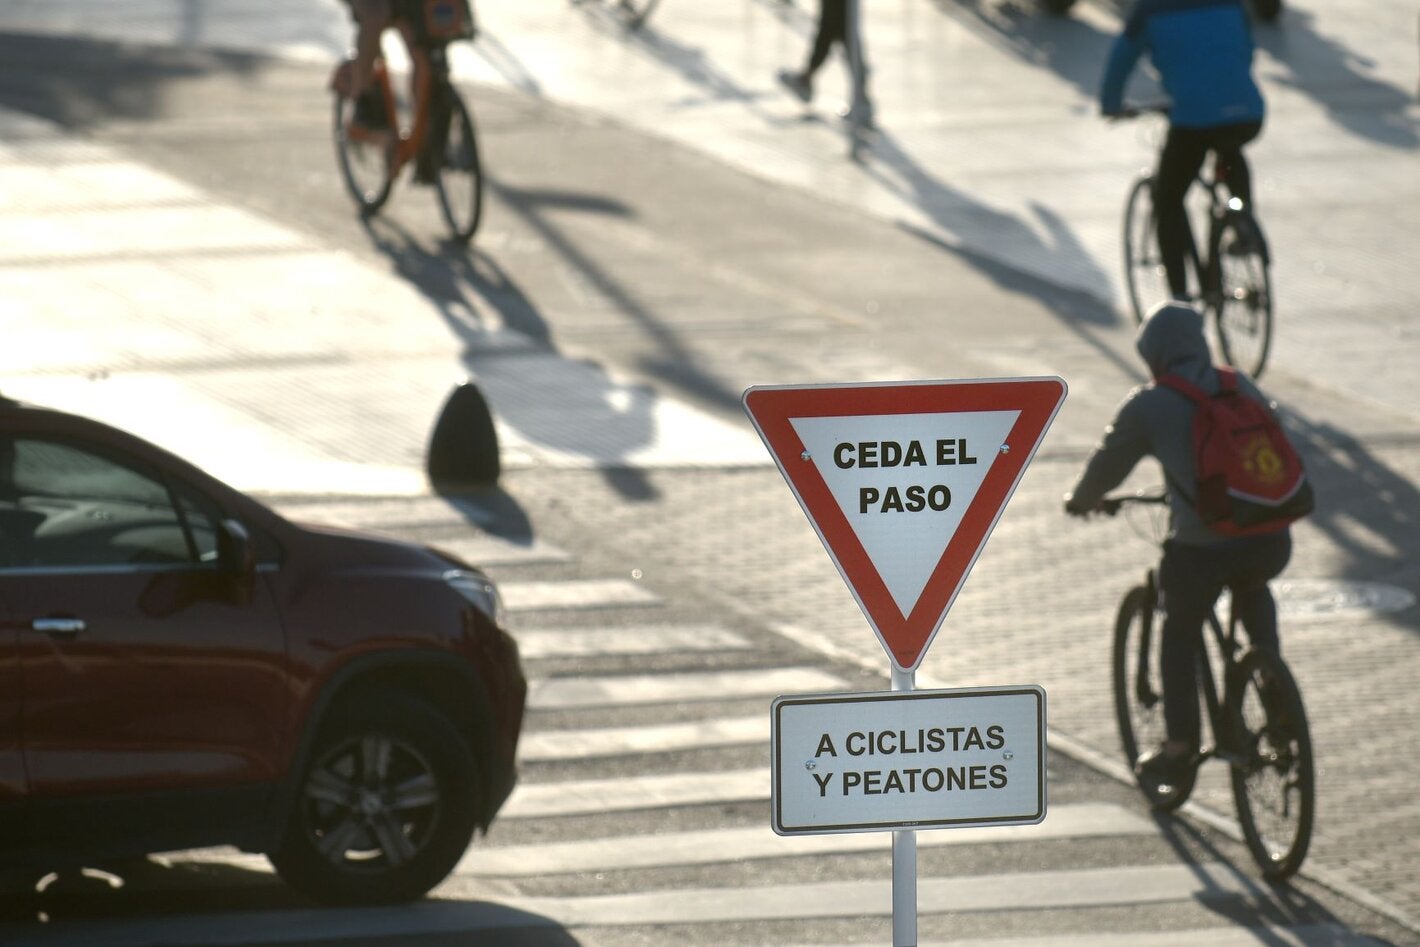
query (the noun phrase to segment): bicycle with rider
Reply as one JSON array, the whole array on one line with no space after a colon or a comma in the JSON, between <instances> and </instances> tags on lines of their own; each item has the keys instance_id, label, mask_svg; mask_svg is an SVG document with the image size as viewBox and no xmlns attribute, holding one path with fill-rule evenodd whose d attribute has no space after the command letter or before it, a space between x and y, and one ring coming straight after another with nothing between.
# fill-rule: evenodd
<instances>
[{"instance_id":1,"label":"bicycle with rider","mask_svg":"<svg viewBox=\"0 0 1420 947\"><path fill-rule=\"evenodd\" d=\"M400 34L411 65L410 88L415 91L428 82L430 64L427 50L430 8L425 0L345 0L356 23L355 49L352 57L337 71L334 86L339 94L355 101L352 130L369 139L382 142L391 156L399 135L397 124L375 81L375 70L381 62L381 45L385 30L394 29ZM415 179L423 183L432 183L432 170L422 161L416 165ZM461 5L463 20L473 27L472 9L467 0L452 0Z\"/></svg>"},{"instance_id":2,"label":"bicycle with rider","mask_svg":"<svg viewBox=\"0 0 1420 947\"><path fill-rule=\"evenodd\" d=\"M1065 512L1080 517L1098 510L1105 495L1122 483L1142 459L1152 456L1162 465L1169 496L1169 527L1157 576L1165 605L1161 647L1164 715L1168 738L1162 746L1143 752L1135 767L1142 780L1157 786L1177 786L1197 763L1201 732L1196 664L1204 621L1224 588L1231 590L1234 613L1243 624L1253 646L1279 651L1276 604L1267 582L1281 573L1290 558L1292 543L1288 526L1258 535L1226 536L1207 526L1190 499L1197 476L1193 435L1194 403L1170 387L1152 382L1130 391L1065 501ZM1175 374L1210 395L1218 393L1221 381L1211 359L1199 312L1185 303L1165 303L1151 312L1139 330L1135 346L1155 379ZM1239 392L1271 409L1271 404L1247 375L1237 373Z\"/></svg>"},{"instance_id":3,"label":"bicycle with rider","mask_svg":"<svg viewBox=\"0 0 1420 947\"><path fill-rule=\"evenodd\" d=\"M1105 68L1100 95L1101 112L1110 117L1125 113L1124 90L1135 67L1147 53L1171 102L1168 134L1159 155L1154 198L1157 216L1159 248L1173 299L1188 299L1186 263L1193 239L1183 200L1210 150L1217 155L1220 170L1233 196L1251 205L1251 176L1242 148L1260 134L1265 112L1264 100L1251 72L1254 46L1249 18L1241 0L1139 0L1113 45Z\"/></svg>"}]
</instances>

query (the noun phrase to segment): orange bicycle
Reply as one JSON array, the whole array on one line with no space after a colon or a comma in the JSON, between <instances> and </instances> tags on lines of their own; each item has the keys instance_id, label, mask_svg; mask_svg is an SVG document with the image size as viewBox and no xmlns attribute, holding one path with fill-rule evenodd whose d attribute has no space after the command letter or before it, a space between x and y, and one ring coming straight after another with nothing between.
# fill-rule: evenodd
<instances>
[{"instance_id":1,"label":"orange bicycle","mask_svg":"<svg viewBox=\"0 0 1420 947\"><path fill-rule=\"evenodd\" d=\"M335 93L334 132L338 160L345 184L364 218L376 214L390 196L395 181L406 166L413 165L415 181L435 187L443 217L457 240L467 242L478 228L482 213L483 183L476 130L472 114L452 83L446 50L450 41L473 38L472 24L462 0L431 0L423 5L423 22L399 24L412 40L408 45L415 60L412 98L397 96L384 60L377 60L373 72L374 94L382 106L389 129L373 129L357 117L357 100L342 92L349 88L350 61L340 64L330 84Z\"/></svg>"}]
</instances>

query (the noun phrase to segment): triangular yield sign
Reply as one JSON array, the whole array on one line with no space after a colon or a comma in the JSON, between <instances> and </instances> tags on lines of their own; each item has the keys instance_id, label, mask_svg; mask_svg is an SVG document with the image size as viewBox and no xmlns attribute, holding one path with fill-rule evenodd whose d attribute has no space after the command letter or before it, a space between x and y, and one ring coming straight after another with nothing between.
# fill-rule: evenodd
<instances>
[{"instance_id":1,"label":"triangular yield sign","mask_svg":"<svg viewBox=\"0 0 1420 947\"><path fill-rule=\"evenodd\" d=\"M917 667L1067 393L1064 379L1052 377L830 385L751 387L743 394L744 407L894 664L906 672Z\"/></svg>"}]
</instances>

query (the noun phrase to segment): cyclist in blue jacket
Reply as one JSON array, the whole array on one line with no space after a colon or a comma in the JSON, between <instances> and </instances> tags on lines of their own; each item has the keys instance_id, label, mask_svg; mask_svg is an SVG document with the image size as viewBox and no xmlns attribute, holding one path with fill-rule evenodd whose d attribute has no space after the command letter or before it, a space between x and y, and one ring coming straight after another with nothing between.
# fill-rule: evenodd
<instances>
[{"instance_id":1,"label":"cyclist in blue jacket","mask_svg":"<svg viewBox=\"0 0 1420 947\"><path fill-rule=\"evenodd\" d=\"M1154 196L1158 227L1158 243L1173 297L1187 299L1186 259L1193 239L1183 201L1209 150L1215 151L1232 195L1251 204L1250 173L1241 148L1260 133L1265 111L1263 98L1252 74L1253 40L1247 14L1240 0L1139 0L1112 48L1104 74L1100 97L1101 110L1107 117L1122 114L1125 85L1140 58L1147 53L1171 101L1169 132L1159 158Z\"/></svg>"}]
</instances>

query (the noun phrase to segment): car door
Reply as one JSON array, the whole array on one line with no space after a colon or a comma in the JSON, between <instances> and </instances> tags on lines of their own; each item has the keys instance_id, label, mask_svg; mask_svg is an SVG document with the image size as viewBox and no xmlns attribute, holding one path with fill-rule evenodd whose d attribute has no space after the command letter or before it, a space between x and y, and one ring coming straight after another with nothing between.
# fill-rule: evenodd
<instances>
[{"instance_id":1,"label":"car door","mask_svg":"<svg viewBox=\"0 0 1420 947\"><path fill-rule=\"evenodd\" d=\"M27 790L20 742L21 724L21 681L16 645L15 615L8 605L3 568L5 562L7 539L4 504L0 501L0 849L13 847L18 840L20 828L23 823L23 806Z\"/></svg>"},{"instance_id":2,"label":"car door","mask_svg":"<svg viewBox=\"0 0 1420 947\"><path fill-rule=\"evenodd\" d=\"M16 610L16 647L23 670L23 756L33 800L47 802L101 798L113 801L115 817L129 804L162 799L157 824L175 829L186 817L200 821L210 806L258 807L277 772L287 703L285 642L277 612L261 578L232 576L217 561L222 512L209 499L165 472L132 457L75 442L18 436L13 439L15 505L40 517L20 564L0 589ZM94 832L97 828L56 811L49 833Z\"/></svg>"}]
</instances>

